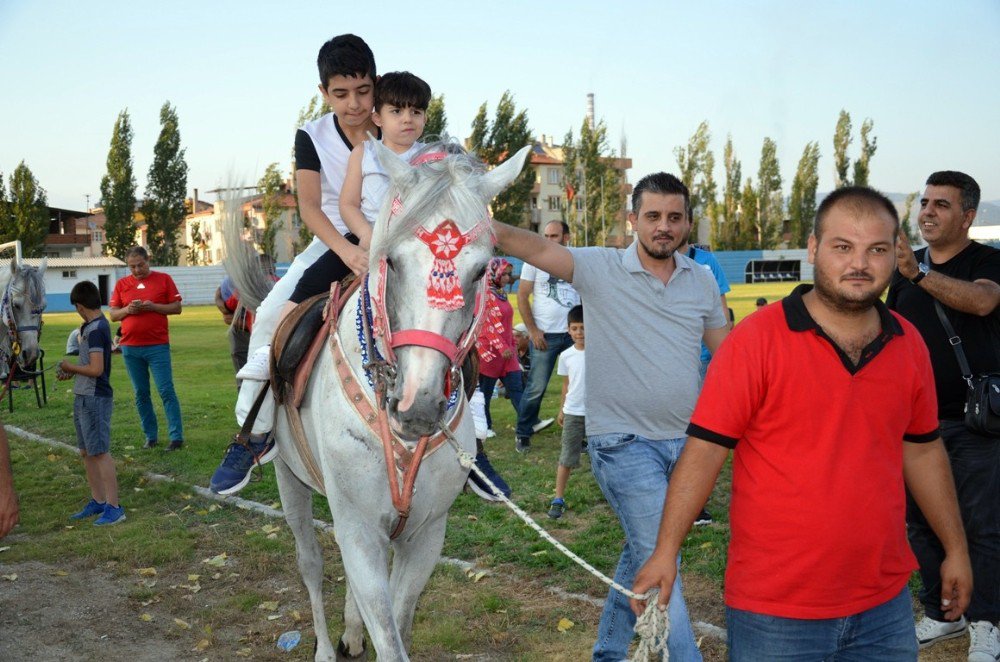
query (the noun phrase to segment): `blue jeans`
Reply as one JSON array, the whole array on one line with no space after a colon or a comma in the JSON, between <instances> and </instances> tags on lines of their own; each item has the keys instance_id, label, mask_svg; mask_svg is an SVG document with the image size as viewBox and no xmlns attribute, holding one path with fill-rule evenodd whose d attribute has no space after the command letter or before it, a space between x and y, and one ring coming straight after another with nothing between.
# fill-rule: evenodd
<instances>
[{"instance_id":1,"label":"blue jeans","mask_svg":"<svg viewBox=\"0 0 1000 662\"><path fill-rule=\"evenodd\" d=\"M179 402L173 385L171 360L169 344L143 346L122 346L122 352L126 368L135 393L135 401L146 440L158 440L158 424L151 398L149 376L151 372L163 405L168 423L169 441L183 441L183 429Z\"/></svg>"},{"instance_id":2,"label":"blue jeans","mask_svg":"<svg viewBox=\"0 0 1000 662\"><path fill-rule=\"evenodd\" d=\"M544 333L547 350L539 350L532 346L530 350L531 362L531 368L521 401L516 431L516 436L520 438L530 438L533 433L533 426L539 422L539 413L541 402L556 364L559 354L574 344L568 333Z\"/></svg>"},{"instance_id":3,"label":"blue jeans","mask_svg":"<svg viewBox=\"0 0 1000 662\"><path fill-rule=\"evenodd\" d=\"M520 412L520 404L522 399L523 385L522 374L520 370L508 373L499 379L503 384L509 397L516 414ZM492 398L498 378L479 375L480 390L483 392L485 400L484 409L488 428L492 430L491 404Z\"/></svg>"},{"instance_id":4,"label":"blue jeans","mask_svg":"<svg viewBox=\"0 0 1000 662\"><path fill-rule=\"evenodd\" d=\"M625 543L614 578L622 587L631 588L638 570L650 556L655 545L669 478L684 446L685 439L653 440L631 434L605 434L588 436L588 445L593 473L601 489L618 518L625 535ZM619 661L627 658L628 649L634 635L635 617L625 596L612 588L605 603L598 628L598 637L593 649L593 661ZM668 652L672 662L700 661L702 657L696 645L685 602L681 590L681 581L679 573L672 589L668 610L670 625Z\"/></svg>"},{"instance_id":5,"label":"blue jeans","mask_svg":"<svg viewBox=\"0 0 1000 662\"><path fill-rule=\"evenodd\" d=\"M908 589L904 588L895 598L858 614L842 618L812 620L776 617L726 607L730 662L789 661L808 660L838 662L867 662L874 659L883 662L912 662L917 659L918 649L913 623L913 613Z\"/></svg>"}]
</instances>

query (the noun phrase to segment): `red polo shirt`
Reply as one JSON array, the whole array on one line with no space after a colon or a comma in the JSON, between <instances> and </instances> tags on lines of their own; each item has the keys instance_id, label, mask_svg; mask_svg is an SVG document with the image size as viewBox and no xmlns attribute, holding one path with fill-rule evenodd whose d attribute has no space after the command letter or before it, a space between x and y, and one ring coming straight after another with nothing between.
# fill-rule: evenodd
<instances>
[{"instance_id":1,"label":"red polo shirt","mask_svg":"<svg viewBox=\"0 0 1000 662\"><path fill-rule=\"evenodd\" d=\"M160 304L165 304L181 300L181 296L170 276L162 272L150 271L146 278L139 280L130 275L117 281L109 306L116 308L127 307L133 300L148 301ZM168 323L167 316L156 312L149 311L136 314L129 314L121 320L122 346L145 346L169 343Z\"/></svg>"},{"instance_id":2,"label":"red polo shirt","mask_svg":"<svg viewBox=\"0 0 1000 662\"><path fill-rule=\"evenodd\" d=\"M883 333L864 349L856 367L809 316L801 296L812 287L803 284L781 303L760 310L735 327L713 360L688 430L689 435L734 449L730 520L731 534L725 582L725 604L737 609L787 618L816 619L846 617L886 602L902 590L917 565L906 540L902 442L929 442L939 437L934 379L926 347L915 327L877 302Z\"/></svg>"}]
</instances>

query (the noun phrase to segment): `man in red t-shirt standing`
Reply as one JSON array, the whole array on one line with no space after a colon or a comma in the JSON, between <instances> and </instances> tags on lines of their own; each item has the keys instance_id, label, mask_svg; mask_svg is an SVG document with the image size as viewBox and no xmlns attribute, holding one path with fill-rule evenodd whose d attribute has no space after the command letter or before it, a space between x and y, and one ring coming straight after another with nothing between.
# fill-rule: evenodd
<instances>
[{"instance_id":1,"label":"man in red t-shirt standing","mask_svg":"<svg viewBox=\"0 0 1000 662\"><path fill-rule=\"evenodd\" d=\"M730 660L749 660L851 659L916 660L917 649L908 581L917 564L906 540L904 480L942 543L946 554L941 566L943 614L950 620L958 619L969 604L972 582L970 563L947 456L939 434L934 379L926 346L914 326L886 308L879 298L894 272L898 214L890 201L871 189L850 186L831 193L820 206L807 252L815 268L815 286L801 285L779 305L763 308L736 327L714 357L687 431L689 438L671 479L654 554L637 575L633 590L640 593L659 586L661 604L669 599L680 545L709 494L731 448L734 452L730 517L731 533L725 583Z\"/></svg>"},{"instance_id":2,"label":"man in red t-shirt standing","mask_svg":"<svg viewBox=\"0 0 1000 662\"><path fill-rule=\"evenodd\" d=\"M132 275L117 281L110 303L110 314L112 321L121 321L122 340L120 344L126 368L135 393L135 400L146 441L144 447L151 448L158 443L158 424L151 400L149 375L152 374L168 420L169 451L181 449L183 442L183 429L179 402L173 385L167 316L180 314L182 309L181 297L172 278L167 274L150 270L148 252L139 245L128 250L125 260Z\"/></svg>"}]
</instances>

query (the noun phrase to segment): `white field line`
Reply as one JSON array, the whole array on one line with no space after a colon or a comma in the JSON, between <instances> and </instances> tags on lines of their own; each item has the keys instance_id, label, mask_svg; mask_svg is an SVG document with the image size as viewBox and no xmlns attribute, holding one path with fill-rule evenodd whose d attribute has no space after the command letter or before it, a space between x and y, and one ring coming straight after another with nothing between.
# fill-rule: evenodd
<instances>
[{"instance_id":1,"label":"white field line","mask_svg":"<svg viewBox=\"0 0 1000 662\"><path fill-rule=\"evenodd\" d=\"M251 511L273 518L283 520L284 516L282 511L261 503L234 496L223 496L216 494L207 488L190 484L191 489L200 496L220 503ZM7 431L20 437L72 453L78 453L78 448L69 444L42 436L11 425L4 425ZM605 601L586 594L568 592L558 587L545 587L545 590L563 599L585 603L602 609ZM702 621L692 622L696 634L725 641L727 637L725 629ZM439 564L457 567L466 572L484 572L488 575L496 575L495 571L484 568L478 568L474 563L460 559L441 556ZM171 477L150 472L145 472L146 478L152 481L167 482L179 482ZM314 526L324 532L333 534L333 525L314 518Z\"/></svg>"}]
</instances>

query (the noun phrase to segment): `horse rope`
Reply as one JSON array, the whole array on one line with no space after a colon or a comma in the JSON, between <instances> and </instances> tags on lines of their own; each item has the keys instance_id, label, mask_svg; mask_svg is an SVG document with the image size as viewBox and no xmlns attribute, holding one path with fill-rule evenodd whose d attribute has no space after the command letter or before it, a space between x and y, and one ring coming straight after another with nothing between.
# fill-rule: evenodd
<instances>
[{"instance_id":1,"label":"horse rope","mask_svg":"<svg viewBox=\"0 0 1000 662\"><path fill-rule=\"evenodd\" d=\"M657 601L658 589L653 589L644 594L638 594L624 587L606 575L569 549L542 527L526 512L502 493L483 471L475 463L475 458L471 453L464 451L448 426L442 426L443 433L455 450L461 465L472 470L488 487L496 497L510 508L520 519L540 536L573 561L603 583L630 598L647 601L646 611L636 620L635 632L641 639L634 655L631 659L635 662L645 662L652 656L659 655L664 662L668 661L667 641L670 626L667 611L658 607Z\"/></svg>"}]
</instances>

